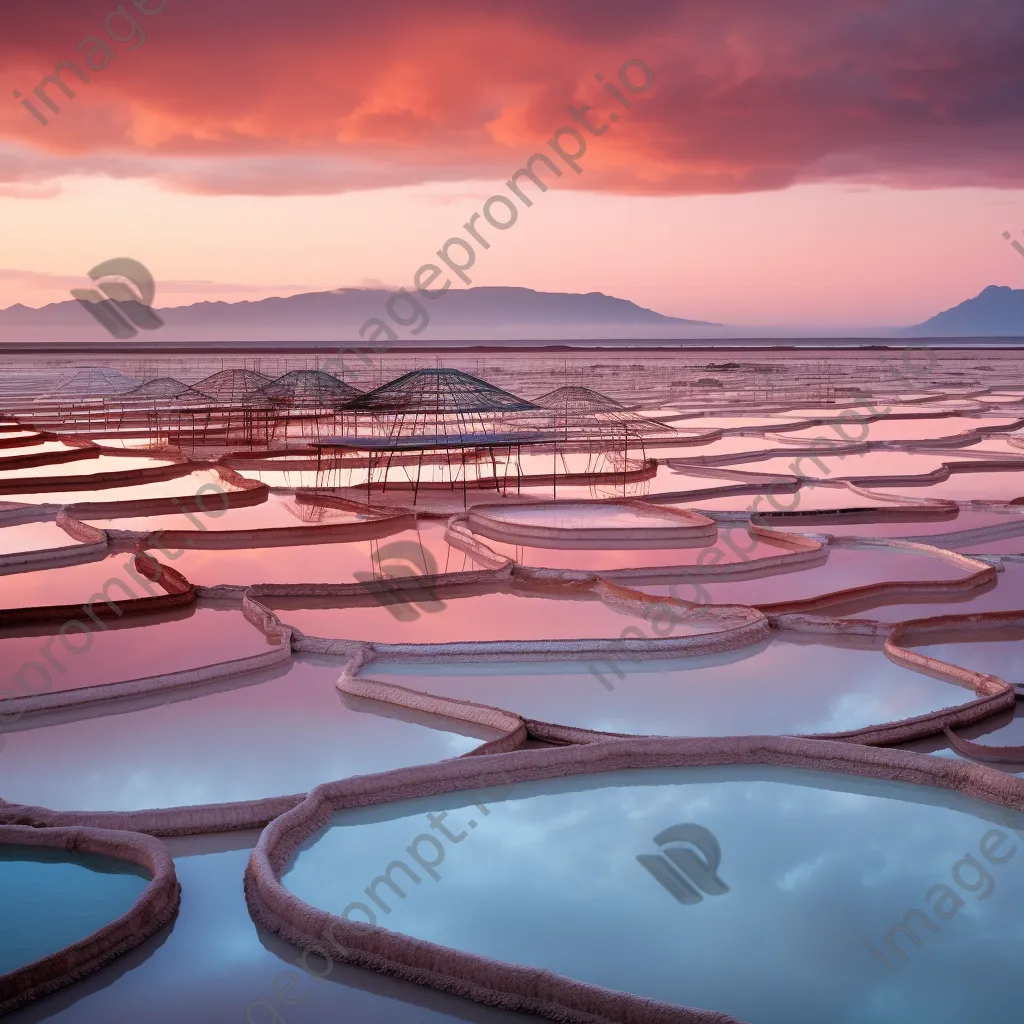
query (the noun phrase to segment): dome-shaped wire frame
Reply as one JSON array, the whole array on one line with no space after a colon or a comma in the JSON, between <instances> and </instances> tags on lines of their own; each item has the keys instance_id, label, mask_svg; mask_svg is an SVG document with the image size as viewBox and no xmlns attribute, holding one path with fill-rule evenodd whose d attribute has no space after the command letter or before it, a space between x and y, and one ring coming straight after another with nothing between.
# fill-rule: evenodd
<instances>
[{"instance_id":1,"label":"dome-shaped wire frame","mask_svg":"<svg viewBox=\"0 0 1024 1024\"><path fill-rule=\"evenodd\" d=\"M196 390L211 397L215 402L222 404L255 406L265 404L267 400L260 392L264 387L272 382L270 378L261 373L246 369L235 368L217 371L192 385Z\"/></svg>"},{"instance_id":2,"label":"dome-shaped wire frame","mask_svg":"<svg viewBox=\"0 0 1024 1024\"><path fill-rule=\"evenodd\" d=\"M463 371L450 368L411 371L349 402L341 412L356 419L366 416L372 417L374 432L389 437L421 436L455 441L470 437L475 438L507 431L511 420L531 428L538 413L550 420L547 411L524 399Z\"/></svg>"},{"instance_id":3,"label":"dome-shaped wire frame","mask_svg":"<svg viewBox=\"0 0 1024 1024\"><path fill-rule=\"evenodd\" d=\"M549 410L555 415L555 428L580 434L595 433L609 433L643 435L668 434L676 432L674 427L660 421L645 417L631 411L611 397L583 386L567 385L554 390L534 399L536 405Z\"/></svg>"},{"instance_id":4,"label":"dome-shaped wire frame","mask_svg":"<svg viewBox=\"0 0 1024 1024\"><path fill-rule=\"evenodd\" d=\"M299 409L337 409L362 395L359 390L329 373L317 370L295 370L288 372L263 387L260 393L277 406Z\"/></svg>"}]
</instances>

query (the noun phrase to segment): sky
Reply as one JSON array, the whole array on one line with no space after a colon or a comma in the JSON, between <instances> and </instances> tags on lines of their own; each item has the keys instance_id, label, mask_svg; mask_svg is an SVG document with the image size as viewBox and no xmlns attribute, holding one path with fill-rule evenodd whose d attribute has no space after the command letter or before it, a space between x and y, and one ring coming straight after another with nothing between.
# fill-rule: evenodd
<instances>
[{"instance_id":1,"label":"sky","mask_svg":"<svg viewBox=\"0 0 1024 1024\"><path fill-rule=\"evenodd\" d=\"M885 326L916 323L995 284L1024 288L1024 261L1002 234L1024 239L1024 8L1017 0L646 0L630 5L593 0L520 0L516 3L384 0L356 7L309 0L125 0L51 0L8 7L0 40L0 71L10 99L0 110L0 307L65 300L99 262L124 255L147 264L156 278L158 307L356 286L403 285L496 194L533 153L544 152L562 172L558 178L539 165L546 193L527 182L513 230L484 225L491 243L470 272L473 285L519 285L546 291L603 291L676 316L740 325ZM60 61L71 99L54 84L34 92Z\"/></svg>"}]
</instances>

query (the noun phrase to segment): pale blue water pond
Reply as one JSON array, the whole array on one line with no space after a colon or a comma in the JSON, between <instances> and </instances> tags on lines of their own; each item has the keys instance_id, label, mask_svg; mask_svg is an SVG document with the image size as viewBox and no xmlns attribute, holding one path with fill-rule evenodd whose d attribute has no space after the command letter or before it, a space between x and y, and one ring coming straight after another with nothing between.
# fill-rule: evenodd
<instances>
[{"instance_id":1,"label":"pale blue water pond","mask_svg":"<svg viewBox=\"0 0 1024 1024\"><path fill-rule=\"evenodd\" d=\"M725 1011L754 1024L951 1024L1018 1020L1020 959L1024 949L1024 854L1021 840L993 808L936 790L783 769L677 768L628 771L517 784L502 803L478 792L343 812L302 847L283 880L288 889L311 904L357 921L370 919L402 933L488 957L550 970L591 983L686 1005ZM684 880L702 899L681 904L637 858L660 855L654 836L682 823L710 831L721 848L716 882L707 878L707 855L683 849ZM912 915L921 944L892 929L914 908L925 912L932 927ZM401 895L381 878L389 864ZM442 853L420 836L436 837ZM448 832L433 829L427 813ZM393 866L398 859L416 876Z\"/></svg>"},{"instance_id":2,"label":"pale blue water pond","mask_svg":"<svg viewBox=\"0 0 1024 1024\"><path fill-rule=\"evenodd\" d=\"M0 798L62 810L131 810L258 799L301 793L324 781L460 756L490 737L430 728L395 719L362 714L346 705L335 685L345 662L341 658L307 657L282 668L237 677L171 698L159 696L25 720L23 727L7 725L0 760Z\"/></svg>"},{"instance_id":3,"label":"pale blue water pond","mask_svg":"<svg viewBox=\"0 0 1024 1024\"><path fill-rule=\"evenodd\" d=\"M887 659L880 651L798 644L774 639L733 652L667 660L630 661L628 656L610 656L608 661L574 662L473 663L459 662L416 664L380 661L365 666L360 676L391 682L416 690L503 708L531 719L604 731L659 735L748 735L840 732L927 713L974 699L973 691L909 670Z\"/></svg>"},{"instance_id":4,"label":"pale blue water pond","mask_svg":"<svg viewBox=\"0 0 1024 1024\"><path fill-rule=\"evenodd\" d=\"M0 849L0 953L0 975L16 970L88 937L126 913L145 889L151 877L143 868L115 859L46 848L2 845Z\"/></svg>"},{"instance_id":5,"label":"pale blue water pond","mask_svg":"<svg viewBox=\"0 0 1024 1024\"><path fill-rule=\"evenodd\" d=\"M65 1024L106 1024L137 1020L152 1024L271 1024L307 1024L381 1021L408 1024L439 1024L453 1020L492 1024L521 1024L534 1018L503 1012L344 964L329 965L315 954L308 957L308 973L297 960L301 952L253 922L245 904L241 883L246 863L259 832L248 832L167 840L182 889L181 907L175 920L155 936L83 980L29 1004L4 1019L12 1024L32 1024L43 1021Z\"/></svg>"}]
</instances>

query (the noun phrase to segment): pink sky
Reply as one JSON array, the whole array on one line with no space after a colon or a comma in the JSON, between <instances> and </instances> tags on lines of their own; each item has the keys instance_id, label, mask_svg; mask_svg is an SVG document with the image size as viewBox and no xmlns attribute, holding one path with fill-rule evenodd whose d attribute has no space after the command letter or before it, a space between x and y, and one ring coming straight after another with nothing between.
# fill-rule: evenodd
<instances>
[{"instance_id":1,"label":"pink sky","mask_svg":"<svg viewBox=\"0 0 1024 1024\"><path fill-rule=\"evenodd\" d=\"M639 5L523 0L516 5L382 2L352 11L303 0L284 5L263 0L140 0L110 21L111 0L56 0L7 10L0 48L0 76L50 120L46 128L13 97L0 116L0 305L62 301L93 265L114 256L133 256L154 271L158 306L218 298L232 300L365 283L403 285L505 182L562 125L574 125L568 106L593 105L592 122L609 130L588 138L580 176L568 169L477 262L473 284L615 294L672 315L737 324L863 326L915 323L996 283L1024 287L1024 261L1001 236L1005 229L1024 241L1024 9L1012 0L896 0L648 2ZM88 85L64 69L74 100L50 87L56 115L32 91L58 61L92 59ZM619 67L634 58L653 70L654 85L634 95L619 82ZM593 77L598 71L632 102L628 111ZM111 47L107 67L95 70L102 53L89 35Z\"/></svg>"}]
</instances>

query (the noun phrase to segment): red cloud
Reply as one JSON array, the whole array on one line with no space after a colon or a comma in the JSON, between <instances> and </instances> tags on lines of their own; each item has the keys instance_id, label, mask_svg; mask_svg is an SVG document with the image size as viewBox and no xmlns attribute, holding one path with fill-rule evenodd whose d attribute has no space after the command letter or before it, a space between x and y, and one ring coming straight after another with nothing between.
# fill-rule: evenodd
<instances>
[{"instance_id":1,"label":"red cloud","mask_svg":"<svg viewBox=\"0 0 1024 1024\"><path fill-rule=\"evenodd\" d=\"M805 181L874 180L909 186L1024 184L1024 9L1018 0L704 0L649 0L635 6L580 0L520 0L516 3L382 0L370 5L326 5L317 0L223 0L201 3L172 0L150 17L123 5L147 34L146 43L108 42L115 56L85 84L66 71L75 99L47 90L61 109L45 128L14 99L0 117L0 181L27 188L70 171L149 176L182 190L266 194L322 192L433 180L505 176L570 120L569 105L589 104L605 115L616 105L593 75L615 82L622 62L639 57L655 70L656 84L601 138L592 140L580 186L648 194L767 190ZM60 60L83 61L77 47L88 35L102 39L112 0L52 0L8 9L0 50L6 85L28 97ZM131 40L129 22L115 18L116 33ZM137 0L144 7L159 8L161 0Z\"/></svg>"}]
</instances>

